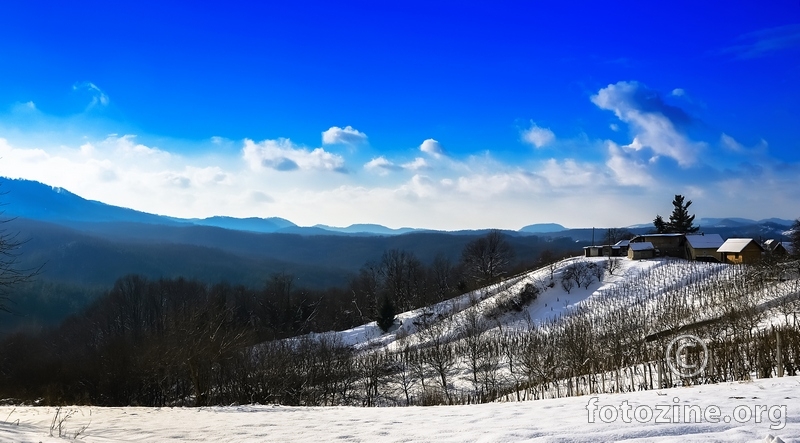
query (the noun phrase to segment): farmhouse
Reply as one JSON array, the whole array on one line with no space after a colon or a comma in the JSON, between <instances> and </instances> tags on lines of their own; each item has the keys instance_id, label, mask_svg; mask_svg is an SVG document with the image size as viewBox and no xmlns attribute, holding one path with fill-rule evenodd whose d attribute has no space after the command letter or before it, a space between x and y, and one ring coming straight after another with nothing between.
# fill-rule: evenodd
<instances>
[{"instance_id":1,"label":"farmhouse","mask_svg":"<svg viewBox=\"0 0 800 443\"><path fill-rule=\"evenodd\" d=\"M597 257L601 256L610 257L624 257L628 255L628 250L629 240L621 240L613 245L591 246L587 246L583 247L585 257Z\"/></svg>"},{"instance_id":2,"label":"farmhouse","mask_svg":"<svg viewBox=\"0 0 800 443\"><path fill-rule=\"evenodd\" d=\"M721 261L721 254L716 251L725 243L719 234L688 234L685 236L686 240L685 246L686 248L686 258L691 260L708 261L718 262Z\"/></svg>"},{"instance_id":3,"label":"farmhouse","mask_svg":"<svg viewBox=\"0 0 800 443\"><path fill-rule=\"evenodd\" d=\"M617 256L624 257L628 255L628 250L630 242L629 240L621 240L614 244L611 248L611 256Z\"/></svg>"},{"instance_id":4,"label":"farmhouse","mask_svg":"<svg viewBox=\"0 0 800 443\"><path fill-rule=\"evenodd\" d=\"M597 257L602 256L603 248L603 246L585 246L584 248L583 246L585 258L586 257Z\"/></svg>"},{"instance_id":5,"label":"farmhouse","mask_svg":"<svg viewBox=\"0 0 800 443\"><path fill-rule=\"evenodd\" d=\"M721 254L722 261L726 263L737 264L744 264L755 263L761 260L762 254L764 250L760 244L751 238L728 238L720 247L717 252Z\"/></svg>"},{"instance_id":6,"label":"farmhouse","mask_svg":"<svg viewBox=\"0 0 800 443\"><path fill-rule=\"evenodd\" d=\"M767 254L778 256L783 256L791 254L792 249L790 242L781 242L774 239L770 239L765 241L763 246Z\"/></svg>"},{"instance_id":7,"label":"farmhouse","mask_svg":"<svg viewBox=\"0 0 800 443\"><path fill-rule=\"evenodd\" d=\"M685 235L680 233L671 233L667 234L647 234L634 237L630 242L630 247L634 247L634 243L639 243L644 242L651 243L658 253L658 255L683 258L687 258L685 245L686 239ZM630 257L630 253L627 255Z\"/></svg>"},{"instance_id":8,"label":"farmhouse","mask_svg":"<svg viewBox=\"0 0 800 443\"><path fill-rule=\"evenodd\" d=\"M634 260L646 259L655 257L656 253L656 250L653 244L649 242L633 242L629 244L628 253L628 258Z\"/></svg>"}]
</instances>

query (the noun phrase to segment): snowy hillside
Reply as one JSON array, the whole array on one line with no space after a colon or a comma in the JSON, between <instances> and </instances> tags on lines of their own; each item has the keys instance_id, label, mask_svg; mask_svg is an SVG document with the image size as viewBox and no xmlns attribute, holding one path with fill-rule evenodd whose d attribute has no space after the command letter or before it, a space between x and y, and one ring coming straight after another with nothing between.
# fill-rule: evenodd
<instances>
[{"instance_id":1,"label":"snowy hillside","mask_svg":"<svg viewBox=\"0 0 800 443\"><path fill-rule=\"evenodd\" d=\"M349 330L291 339L287 345L266 344L262 358L289 355L314 367L331 367L330 372L316 375L323 386L306 392L307 396L294 397L301 404L417 405L479 403L501 400L525 400L600 393L624 392L775 376L782 370L791 375L800 369L800 338L796 318L800 308L800 283L792 264L752 267L694 262L669 258L637 261L601 258L572 258L429 307L398 314L394 325L386 334L373 322ZM703 372L689 376L669 370L667 351L670 341L688 332L702 341L711 362ZM365 390L355 394L337 379L349 373L347 369L335 369L342 358L349 358L359 374L354 384ZM783 336L780 361L776 356L776 334ZM318 357L339 352L339 357Z\"/></svg>"},{"instance_id":2,"label":"snowy hillside","mask_svg":"<svg viewBox=\"0 0 800 443\"><path fill-rule=\"evenodd\" d=\"M418 331L418 325L426 318L440 319L454 315L456 320L465 315L464 311L475 310L485 316L498 304L503 303L503 299L518 293L528 284L536 286L541 292L536 301L525 305L522 312L502 316L493 320L489 326L493 329L525 329L530 322L541 324L545 321L555 319L593 297L597 297L613 288L629 284L639 278L643 272L670 265L687 275L682 278L698 277L724 269L727 265L700 264L702 270L696 269L693 263L666 258L635 261L619 258L614 262L617 267L612 273L604 272L601 278L590 279L586 287L577 285L568 292L560 282L565 270L573 263L592 263L602 268L607 267L608 258L596 257L592 258L572 258L514 277L503 282L473 291L433 306L397 314L397 328L384 334L374 321L345 331L334 332L335 337L343 343L360 349L387 346L395 342L398 337L413 337Z\"/></svg>"},{"instance_id":3,"label":"snowy hillside","mask_svg":"<svg viewBox=\"0 0 800 443\"><path fill-rule=\"evenodd\" d=\"M571 258L426 308L400 313L386 334L374 322L344 331L309 335L256 345L213 367L202 391L185 389L185 400L172 406L195 404L191 392L204 392L206 404L235 405L189 409L180 407L148 408L47 407L0 406L0 441L60 441L59 436L87 442L162 441L467 441L506 442L515 441L800 442L800 330L796 319L800 309L800 283L796 261L752 267L658 259L643 261ZM671 350L675 340L688 334L699 341L691 345L680 343L674 356Z\"/></svg>"},{"instance_id":4,"label":"snowy hillside","mask_svg":"<svg viewBox=\"0 0 800 443\"><path fill-rule=\"evenodd\" d=\"M59 429L53 422L56 411L53 407L0 407L0 443L38 442L51 443L69 441L92 443L213 441L218 442L389 442L596 442L600 443L625 441L671 443L705 442L800 442L800 377L775 379L609 395L586 396L518 403L498 403L464 406L385 408L261 406L257 405L199 408L134 408L64 407L61 414L72 411L73 415L62 424L61 432L67 439L59 438ZM620 411L616 420L605 420L597 410L592 418L587 407L591 402L608 414L611 408L630 408L629 420ZM688 412L699 408L713 420L696 423L693 416L683 413L685 407ZM658 420L659 411L673 408L677 403L680 407L675 415L666 415ZM719 411L718 419L714 418L715 406Z\"/></svg>"}]
</instances>

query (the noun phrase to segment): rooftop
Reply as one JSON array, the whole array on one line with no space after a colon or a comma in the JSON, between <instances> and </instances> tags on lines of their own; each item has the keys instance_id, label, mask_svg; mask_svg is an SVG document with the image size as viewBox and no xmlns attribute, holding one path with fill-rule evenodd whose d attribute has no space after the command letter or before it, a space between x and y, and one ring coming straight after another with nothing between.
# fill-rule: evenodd
<instances>
[{"instance_id":1,"label":"rooftop","mask_svg":"<svg viewBox=\"0 0 800 443\"><path fill-rule=\"evenodd\" d=\"M730 238L723 243L716 252L729 253L739 253L743 251L750 243L753 243L760 248L763 249L756 241L751 238Z\"/></svg>"},{"instance_id":2,"label":"rooftop","mask_svg":"<svg viewBox=\"0 0 800 443\"><path fill-rule=\"evenodd\" d=\"M650 242L637 242L635 243L630 243L629 247L630 247L631 250L636 251L640 251L644 250L655 249L652 243Z\"/></svg>"},{"instance_id":3,"label":"rooftop","mask_svg":"<svg viewBox=\"0 0 800 443\"><path fill-rule=\"evenodd\" d=\"M698 249L709 248L718 248L723 245L724 241L719 234L699 234L695 235L686 235L686 238L692 248Z\"/></svg>"}]
</instances>

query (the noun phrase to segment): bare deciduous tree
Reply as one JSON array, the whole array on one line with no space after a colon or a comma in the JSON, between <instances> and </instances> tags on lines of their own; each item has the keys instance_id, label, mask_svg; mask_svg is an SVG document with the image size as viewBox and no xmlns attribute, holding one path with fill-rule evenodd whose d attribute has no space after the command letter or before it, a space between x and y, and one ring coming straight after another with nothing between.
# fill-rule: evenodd
<instances>
[{"instance_id":1,"label":"bare deciduous tree","mask_svg":"<svg viewBox=\"0 0 800 443\"><path fill-rule=\"evenodd\" d=\"M472 241L466 245L462 253L462 261L467 272L476 282L481 283L491 282L507 271L514 256L514 252L511 246L506 240L501 232L497 230L493 230L487 235Z\"/></svg>"},{"instance_id":2,"label":"bare deciduous tree","mask_svg":"<svg viewBox=\"0 0 800 443\"><path fill-rule=\"evenodd\" d=\"M31 269L21 269L18 262L19 254L19 249L25 242L18 239L18 234L10 232L6 229L2 227L14 219L2 219L0 222L0 311L10 312L10 292L12 288L21 283L28 282L39 273L42 267Z\"/></svg>"}]
</instances>

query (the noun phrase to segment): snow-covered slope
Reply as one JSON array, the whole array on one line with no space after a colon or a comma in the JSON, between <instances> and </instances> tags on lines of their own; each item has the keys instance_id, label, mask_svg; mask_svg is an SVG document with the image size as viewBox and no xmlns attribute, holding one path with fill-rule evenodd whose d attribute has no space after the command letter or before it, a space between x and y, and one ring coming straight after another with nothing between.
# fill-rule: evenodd
<instances>
[{"instance_id":1,"label":"snow-covered slope","mask_svg":"<svg viewBox=\"0 0 800 443\"><path fill-rule=\"evenodd\" d=\"M610 395L606 394L517 403L493 403L480 405L394 408L243 406L201 408L134 408L64 407L61 412L74 411L73 416L63 423L61 430L69 440L58 438L58 429L50 430L56 410L50 407L0 407L0 443L37 442L51 443L67 441L86 442L178 442L201 441L226 442L430 442L622 442L697 443L716 442L800 442L800 376L779 379L767 379L750 382L679 388ZM711 419L695 422L693 416L683 416L684 408L702 410ZM605 420L600 414L611 414L619 408L629 409L628 416L618 411L616 420ZM593 414L587 408L590 404L598 407ZM70 439L86 425L75 441ZM659 419L658 414L663 410L670 412ZM676 405L678 414L671 415Z\"/></svg>"},{"instance_id":2,"label":"snow-covered slope","mask_svg":"<svg viewBox=\"0 0 800 443\"><path fill-rule=\"evenodd\" d=\"M664 282L663 290L683 284L700 272L714 273L724 269L727 265L702 264L702 270L698 270L694 263L668 258L635 261L622 258L616 259L613 273L605 272L601 279L593 278L586 287L576 286L568 291L560 283L562 275L569 266L575 263L591 263L601 267L606 267L610 259L601 257L586 258L578 257L563 260L549 267L541 268L509 279L503 282L473 291L436 305L398 314L396 322L398 326L384 334L374 321L348 330L333 333L342 343L361 349L373 349L380 346L389 346L400 337L413 337L418 331L420 322L429 319L435 320L453 316L456 321L468 310L476 310L485 316L506 297L519 293L528 283L536 286L541 292L535 301L526 305L522 312L511 312L493 319L492 327L498 329L524 329L531 323L539 324L558 317L594 297L598 297L614 288L636 281L643 272L670 265L677 269L676 280Z\"/></svg>"},{"instance_id":3,"label":"snow-covered slope","mask_svg":"<svg viewBox=\"0 0 800 443\"><path fill-rule=\"evenodd\" d=\"M648 384L638 384L634 369L622 374L613 368L592 375L604 381L587 387L577 376L525 387L524 373L510 371L507 362L496 363L492 383L482 381L482 390L494 389L491 403L451 406L387 408L333 407L297 407L253 405L204 408L120 408L66 407L61 409L20 406L0 408L0 442L62 442L61 436L85 442L219 441L223 442L366 441L375 442L426 441L449 442L477 441L488 442L600 442L623 441L674 442L800 442L800 376L761 378L746 381L667 388L654 387L652 374ZM463 327L478 318L487 328L481 333L510 342L536 330L545 335L560 331L554 326L578 312L588 312L602 324L602 316L617 309L656 312L663 304L684 303L690 312L689 321L706 321L717 314L715 302L705 291L730 283L742 284L742 267L664 259L640 261L574 258L477 290L434 306L399 314L395 328L384 334L374 323L322 335L327 339L352 346L358 356L353 367L369 363L369 356L382 356L384 363L395 361L405 348L424 351L437 345L438 336L459 349L466 340ZM456 402L475 401L477 389L467 359L452 360L446 389ZM787 280L768 275L764 292L748 293L753 307L769 310L776 299L798 293L797 279ZM372 390L373 405L404 404L397 376L384 374L380 393ZM561 285L562 276L584 265L593 277L572 288ZM514 304L525 287L538 289L538 296L528 304ZM429 361L420 366L431 389L438 382ZM761 327L789 320L772 314L758 317ZM355 391L371 386L363 379L350 381L349 395L357 398ZM515 401L520 391L542 400ZM638 335L659 332L659 324L652 324ZM412 395L424 396L427 388L417 385ZM596 271L610 264L615 268L612 273ZM359 404L360 400L351 401L345 395L341 404ZM564 397L567 389L574 390L572 395Z\"/></svg>"}]
</instances>

